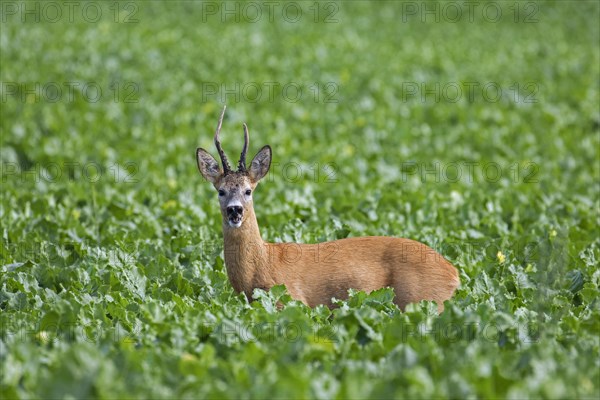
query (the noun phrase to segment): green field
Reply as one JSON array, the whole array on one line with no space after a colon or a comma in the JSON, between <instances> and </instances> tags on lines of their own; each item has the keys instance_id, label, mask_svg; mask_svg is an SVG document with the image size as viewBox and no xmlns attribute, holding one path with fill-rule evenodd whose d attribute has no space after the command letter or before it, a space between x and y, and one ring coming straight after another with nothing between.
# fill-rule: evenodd
<instances>
[{"instance_id":1,"label":"green field","mask_svg":"<svg viewBox=\"0 0 600 400\"><path fill-rule=\"evenodd\" d=\"M600 154L600 3L595 1L439 3L378 1L262 3L221 2L1 2L0 119L2 175L0 278L0 398L32 398L598 398L600 394ZM313 243L351 236L386 235L416 239L438 250L459 269L462 285L439 317L434 303L413 304L403 313L393 304L391 288L371 293L354 292L334 310L308 307L289 298L282 287L256 292L252 304L232 290L225 271L217 193L196 171L195 147L213 150L212 134L223 104L228 107L221 137L233 163L243 144L242 122L249 123L251 158L264 143L273 146L272 171L257 189L253 202L265 240Z\"/></svg>"}]
</instances>

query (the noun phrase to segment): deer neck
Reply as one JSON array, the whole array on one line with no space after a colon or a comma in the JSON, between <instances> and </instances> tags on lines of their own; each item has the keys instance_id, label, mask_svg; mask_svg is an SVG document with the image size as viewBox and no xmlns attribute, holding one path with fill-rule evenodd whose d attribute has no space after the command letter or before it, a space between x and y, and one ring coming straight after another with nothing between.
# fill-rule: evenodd
<instances>
[{"instance_id":1,"label":"deer neck","mask_svg":"<svg viewBox=\"0 0 600 400\"><path fill-rule=\"evenodd\" d=\"M223 217L223 230L225 262L228 275L233 287L238 291L244 291L249 298L254 287L260 287L267 284L270 280L270 263L268 263L268 249L266 244L262 239L254 211L251 207L247 212L247 215L241 227L237 228L230 227L225 217Z\"/></svg>"}]
</instances>

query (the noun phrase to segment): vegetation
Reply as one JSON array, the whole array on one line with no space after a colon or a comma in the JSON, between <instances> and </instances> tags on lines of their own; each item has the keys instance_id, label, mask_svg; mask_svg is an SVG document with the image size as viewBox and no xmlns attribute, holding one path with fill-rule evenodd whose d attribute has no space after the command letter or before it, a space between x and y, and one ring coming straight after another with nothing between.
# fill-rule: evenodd
<instances>
[{"instance_id":1,"label":"vegetation","mask_svg":"<svg viewBox=\"0 0 600 400\"><path fill-rule=\"evenodd\" d=\"M286 398L493 397L596 398L600 397L599 202L599 6L597 2L482 2L471 14L463 3L403 2L298 2L284 3L152 2L83 2L73 6L58 2L2 2L0 119L2 174L0 278L0 397L5 398L176 398ZM231 159L242 149L242 121L250 126L252 155L267 142L275 151L271 173L255 192L255 207L265 240L315 242L351 236L384 235L413 238L438 249L460 270L462 286L439 317L433 303L422 302L401 313L392 303L393 291L355 292L336 309L310 308L290 299L282 286L257 294L253 304L231 290L223 261L217 193L198 173L194 157L196 146L213 149L212 136L222 103L229 105L221 140Z\"/></svg>"}]
</instances>

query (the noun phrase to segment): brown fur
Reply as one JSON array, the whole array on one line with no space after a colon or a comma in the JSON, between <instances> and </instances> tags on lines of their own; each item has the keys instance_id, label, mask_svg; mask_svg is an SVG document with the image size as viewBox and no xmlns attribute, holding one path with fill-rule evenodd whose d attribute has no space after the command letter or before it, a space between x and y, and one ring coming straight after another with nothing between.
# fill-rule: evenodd
<instances>
[{"instance_id":1,"label":"brown fur","mask_svg":"<svg viewBox=\"0 0 600 400\"><path fill-rule=\"evenodd\" d=\"M224 218L223 229L225 261L229 279L236 291L244 292L250 300L254 288L268 289L277 284L285 284L292 297L312 307L322 304L332 307L332 298L345 299L348 295L347 291L351 288L368 292L385 287L393 287L396 295L394 302L402 309L409 303L425 300L437 301L439 313L443 311L443 302L451 298L459 283L457 270L439 254L424 244L408 239L388 237L366 237L350 238L317 244L269 243L262 241L253 209L250 209L241 228L230 228Z\"/></svg>"}]
</instances>

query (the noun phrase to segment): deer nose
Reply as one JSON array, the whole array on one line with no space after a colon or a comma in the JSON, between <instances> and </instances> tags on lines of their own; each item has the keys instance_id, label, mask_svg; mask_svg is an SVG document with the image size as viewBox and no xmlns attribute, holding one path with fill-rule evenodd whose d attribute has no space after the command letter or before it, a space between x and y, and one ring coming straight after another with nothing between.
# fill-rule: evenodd
<instances>
[{"instance_id":1,"label":"deer nose","mask_svg":"<svg viewBox=\"0 0 600 400\"><path fill-rule=\"evenodd\" d=\"M227 211L228 215L232 215L233 216L235 215L242 214L243 210L243 207L239 206L229 206L228 208L227 206Z\"/></svg>"}]
</instances>

